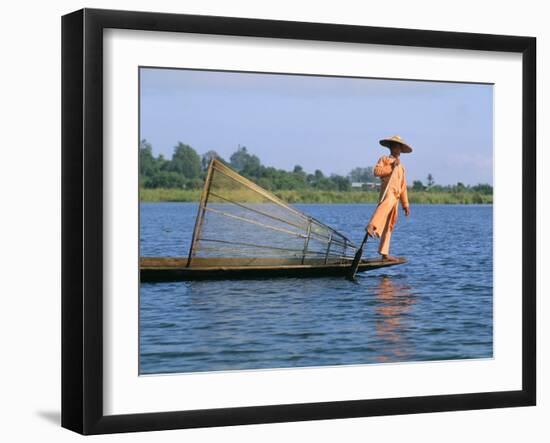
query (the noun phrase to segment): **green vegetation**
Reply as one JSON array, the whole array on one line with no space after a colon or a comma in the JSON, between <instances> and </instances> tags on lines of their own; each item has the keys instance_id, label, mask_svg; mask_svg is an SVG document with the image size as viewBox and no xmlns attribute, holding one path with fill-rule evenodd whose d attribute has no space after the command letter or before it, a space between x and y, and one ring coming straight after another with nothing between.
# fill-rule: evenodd
<instances>
[{"instance_id":1,"label":"green vegetation","mask_svg":"<svg viewBox=\"0 0 550 443\"><path fill-rule=\"evenodd\" d=\"M248 152L247 147L241 146L230 156L229 162L223 159L212 149L201 156L190 146L179 142L174 148L172 157L169 161L161 155L154 157L151 144L143 139L140 145L140 201L199 202L207 167L212 158L216 158L232 167L240 173L289 203L377 203L379 193L376 188L379 182L373 173L373 167L356 167L346 176L334 174L327 176L318 169L312 174L307 174L299 164L291 172L262 165L258 157ZM459 182L455 185L442 186L436 184L433 175L429 174L425 184L416 179L409 188L409 200L411 204L492 204L493 196L492 186L485 184L467 186Z\"/></svg>"},{"instance_id":2,"label":"green vegetation","mask_svg":"<svg viewBox=\"0 0 550 443\"><path fill-rule=\"evenodd\" d=\"M410 204L493 204L493 198L492 194L483 194L475 192L465 192L461 193L440 191L441 192L428 192L424 191L418 192L413 191L408 194Z\"/></svg>"},{"instance_id":3,"label":"green vegetation","mask_svg":"<svg viewBox=\"0 0 550 443\"><path fill-rule=\"evenodd\" d=\"M201 190L195 189L159 188L152 189L146 188L140 188L140 201L161 202L161 201L172 202L197 202L200 200Z\"/></svg>"},{"instance_id":4,"label":"green vegetation","mask_svg":"<svg viewBox=\"0 0 550 443\"><path fill-rule=\"evenodd\" d=\"M361 192L357 191L346 191L342 192L336 191L294 190L282 190L273 192L276 196L289 203L376 203L378 200L378 192L366 191ZM409 202L412 204L492 204L493 200L492 195L485 195L473 192L465 193L439 192L413 192L409 192ZM195 190L162 188L150 189L141 189L140 197L142 201L155 202L198 202L200 199L201 190Z\"/></svg>"}]
</instances>

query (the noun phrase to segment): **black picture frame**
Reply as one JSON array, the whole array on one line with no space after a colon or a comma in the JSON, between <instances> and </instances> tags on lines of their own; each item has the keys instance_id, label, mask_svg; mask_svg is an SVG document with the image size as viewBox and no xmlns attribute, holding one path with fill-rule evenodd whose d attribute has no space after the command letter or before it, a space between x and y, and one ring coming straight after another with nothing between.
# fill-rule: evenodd
<instances>
[{"instance_id":1,"label":"black picture frame","mask_svg":"<svg viewBox=\"0 0 550 443\"><path fill-rule=\"evenodd\" d=\"M62 426L82 434L94 434L341 418L536 405L536 38L526 37L418 30L192 15L84 9L63 16L62 21ZM103 165L103 88L103 31L109 28L308 40L509 52L522 54L523 83L522 112L522 221L522 390L491 392L297 404L288 404L122 415L103 415L103 303L102 294L103 274Z\"/></svg>"}]
</instances>

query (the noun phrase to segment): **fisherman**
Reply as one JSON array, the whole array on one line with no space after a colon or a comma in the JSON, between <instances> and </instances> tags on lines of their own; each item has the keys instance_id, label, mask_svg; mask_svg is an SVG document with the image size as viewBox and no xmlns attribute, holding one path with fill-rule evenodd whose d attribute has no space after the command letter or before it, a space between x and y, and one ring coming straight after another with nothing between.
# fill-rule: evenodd
<instances>
[{"instance_id":1,"label":"fisherman","mask_svg":"<svg viewBox=\"0 0 550 443\"><path fill-rule=\"evenodd\" d=\"M400 153L412 153L412 148L398 135L380 140L380 145L390 148L390 155L381 157L374 168L374 175L381 178L381 185L379 202L370 220L365 229L370 237L380 237L379 247L378 251L384 260L397 260L393 257L389 256L389 247L392 232L397 219L397 207L399 200L407 218L410 214L405 175L405 170L400 160Z\"/></svg>"}]
</instances>

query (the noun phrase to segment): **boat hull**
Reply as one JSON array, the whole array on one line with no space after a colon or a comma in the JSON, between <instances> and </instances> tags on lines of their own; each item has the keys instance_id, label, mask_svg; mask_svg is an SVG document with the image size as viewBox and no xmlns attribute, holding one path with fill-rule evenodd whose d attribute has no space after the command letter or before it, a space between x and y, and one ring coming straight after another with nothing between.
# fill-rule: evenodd
<instances>
[{"instance_id":1,"label":"boat hull","mask_svg":"<svg viewBox=\"0 0 550 443\"><path fill-rule=\"evenodd\" d=\"M298 261L261 259L229 259L225 258L207 259L193 259L191 266L187 266L187 258L149 257L141 257L140 262L140 282L160 282L206 280L275 278L281 277L302 278L333 276L345 276L349 270L351 263L331 263L326 264L321 261L302 264ZM357 272L361 272L393 266L406 263L406 258L398 257L393 261L385 261L378 258L372 259L363 259L360 263Z\"/></svg>"}]
</instances>

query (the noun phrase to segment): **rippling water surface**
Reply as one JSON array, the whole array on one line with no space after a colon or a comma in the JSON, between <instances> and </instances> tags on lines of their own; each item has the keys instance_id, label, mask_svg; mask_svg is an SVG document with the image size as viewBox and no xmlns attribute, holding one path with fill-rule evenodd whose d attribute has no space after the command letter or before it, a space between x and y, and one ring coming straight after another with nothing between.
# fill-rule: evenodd
<instances>
[{"instance_id":1,"label":"rippling water surface","mask_svg":"<svg viewBox=\"0 0 550 443\"><path fill-rule=\"evenodd\" d=\"M157 283L142 283L140 291L140 370L141 374L295 367L493 357L492 206L414 205L408 221L400 212L391 247L391 254L408 257L408 264L358 275L358 283L351 283L343 278L278 279ZM186 256L189 247L197 206L185 203L141 203L141 256ZM359 243L364 232L363 227L374 209L374 205L328 205L313 204L295 206L340 231ZM365 256L376 256L376 245L368 244Z\"/></svg>"}]
</instances>

